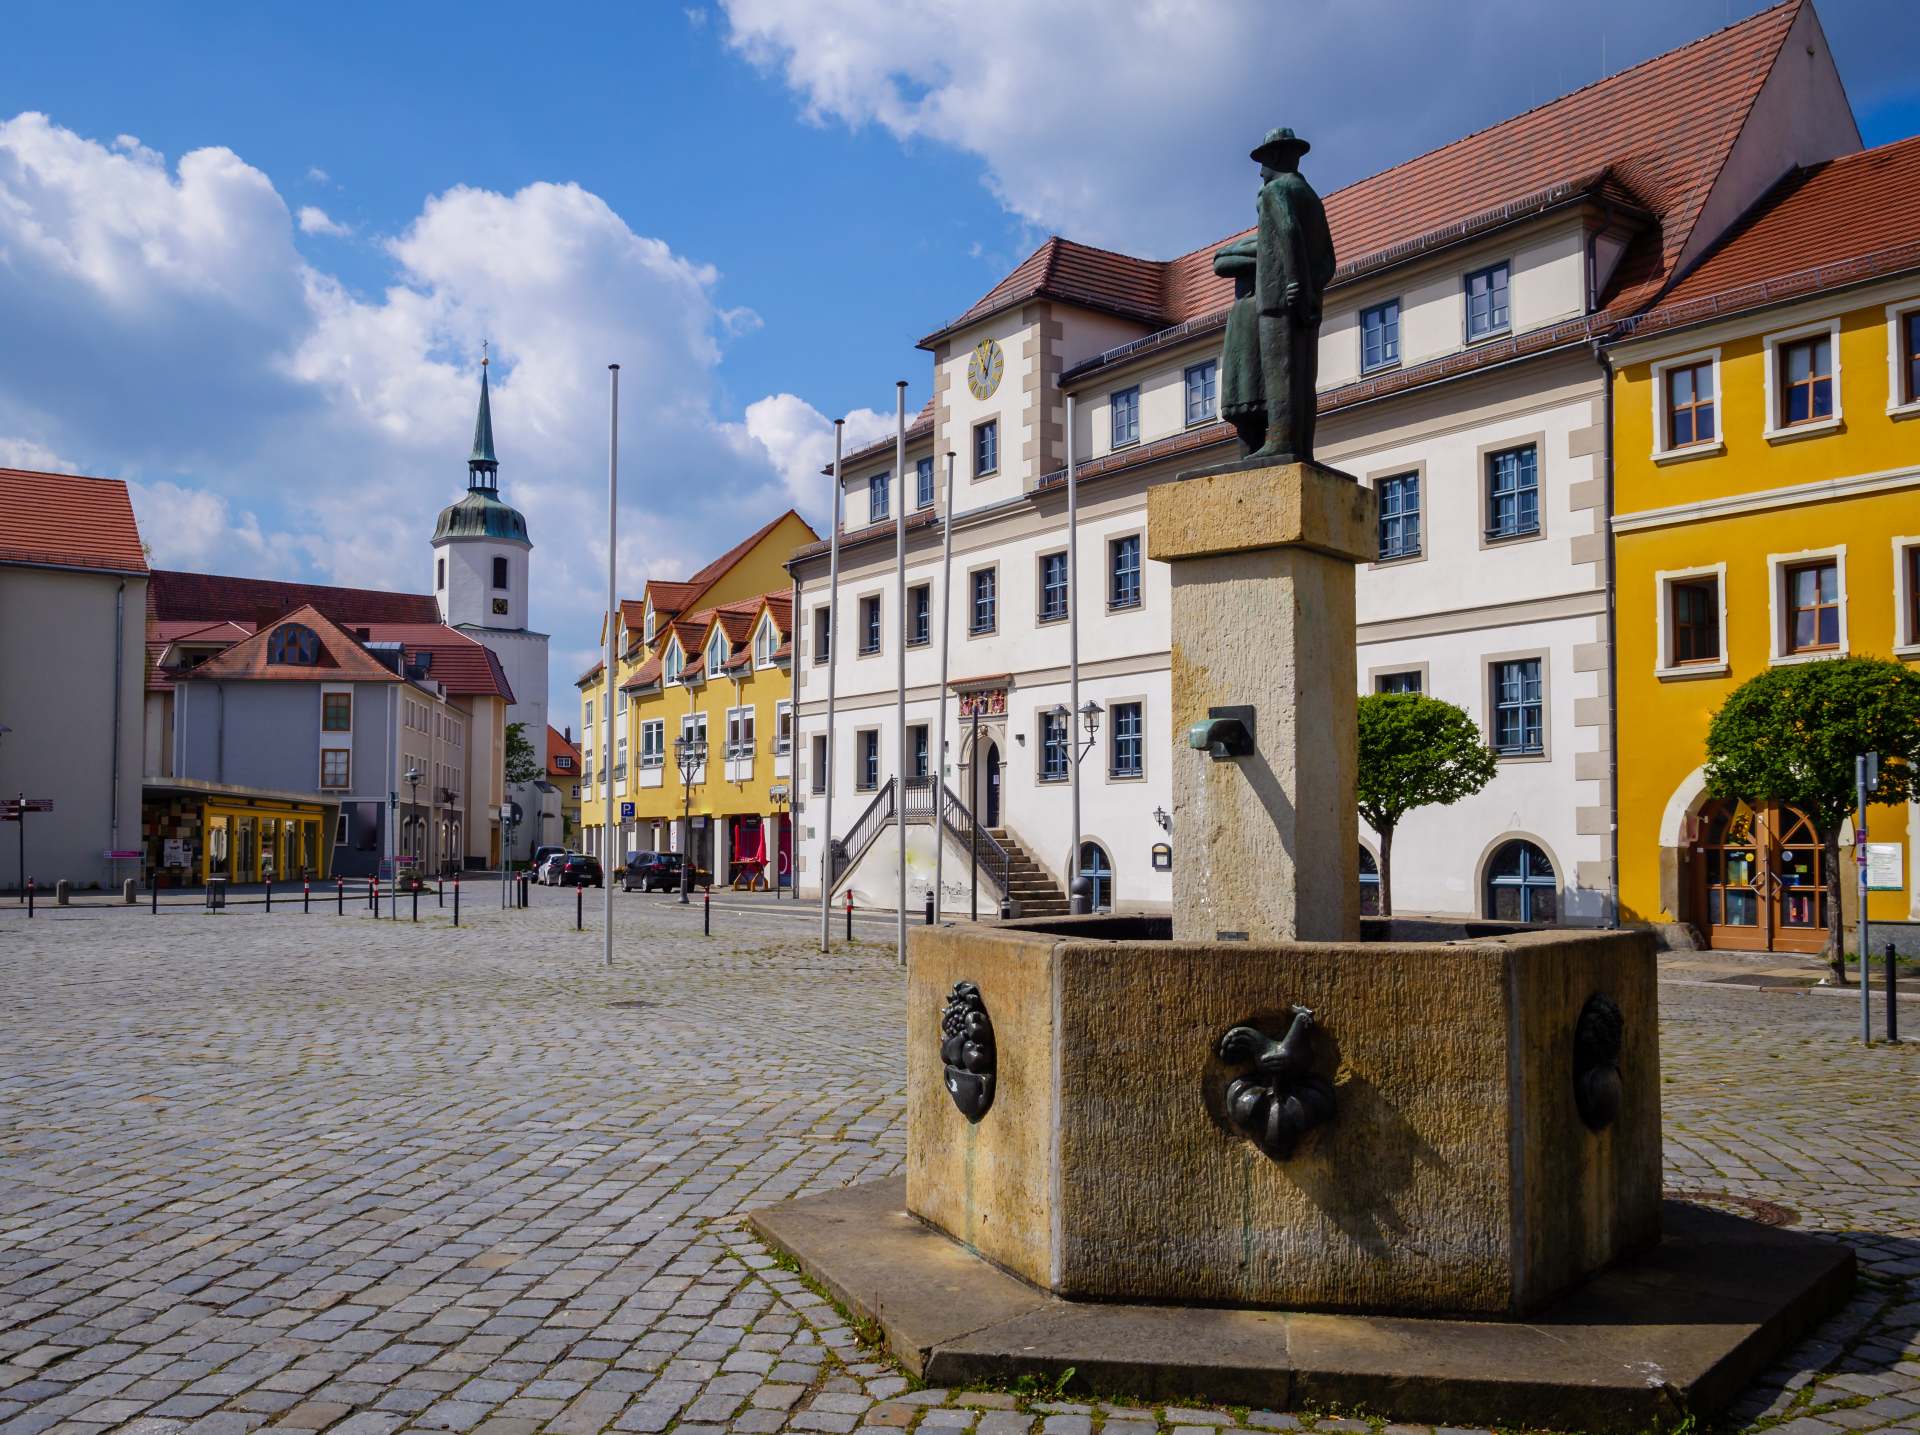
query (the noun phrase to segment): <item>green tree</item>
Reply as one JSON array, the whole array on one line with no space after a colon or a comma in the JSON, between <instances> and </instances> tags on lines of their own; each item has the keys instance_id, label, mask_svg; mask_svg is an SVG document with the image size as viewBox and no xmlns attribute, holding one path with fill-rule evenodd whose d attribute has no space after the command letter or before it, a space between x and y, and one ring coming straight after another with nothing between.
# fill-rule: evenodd
<instances>
[{"instance_id":1,"label":"green tree","mask_svg":"<svg viewBox=\"0 0 1920 1435\"><path fill-rule=\"evenodd\" d=\"M505 778L510 785L532 782L541 775L543 767L526 735L524 723L510 723L506 730Z\"/></svg>"},{"instance_id":2,"label":"green tree","mask_svg":"<svg viewBox=\"0 0 1920 1435\"><path fill-rule=\"evenodd\" d=\"M1496 772L1496 759L1469 715L1453 703L1415 693L1363 695L1358 702L1357 796L1360 813L1380 836L1380 894L1382 915L1392 915L1391 856L1394 831L1407 812L1429 805L1448 805L1482 790Z\"/></svg>"},{"instance_id":3,"label":"green tree","mask_svg":"<svg viewBox=\"0 0 1920 1435\"><path fill-rule=\"evenodd\" d=\"M1797 809L1813 824L1824 847L1828 913L1829 954L1840 981L1845 982L1840 836L1856 800L1855 757L1871 751L1880 754L1879 782L1867 794L1873 804L1920 800L1920 674L1895 661L1863 657L1835 659L1770 669L1751 678L1729 695L1711 722L1706 743L1707 794L1715 799L1780 802Z\"/></svg>"}]
</instances>

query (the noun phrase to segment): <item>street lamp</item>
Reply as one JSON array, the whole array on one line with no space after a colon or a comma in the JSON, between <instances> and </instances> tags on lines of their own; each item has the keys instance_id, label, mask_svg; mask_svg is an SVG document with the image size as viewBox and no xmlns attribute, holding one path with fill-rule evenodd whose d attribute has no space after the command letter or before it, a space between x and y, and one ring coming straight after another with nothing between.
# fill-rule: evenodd
<instances>
[{"instance_id":1,"label":"street lamp","mask_svg":"<svg viewBox=\"0 0 1920 1435\"><path fill-rule=\"evenodd\" d=\"M683 819L680 903L689 904L691 831L690 822L691 783L694 773L705 765L707 744L704 737L690 737L684 732L674 740L675 755L683 786Z\"/></svg>"},{"instance_id":2,"label":"street lamp","mask_svg":"<svg viewBox=\"0 0 1920 1435\"><path fill-rule=\"evenodd\" d=\"M413 835L412 856L417 871L420 865L420 841L417 791L421 778L421 773L416 767L410 767L404 776L410 787L410 800L409 827Z\"/></svg>"},{"instance_id":3,"label":"street lamp","mask_svg":"<svg viewBox=\"0 0 1920 1435\"><path fill-rule=\"evenodd\" d=\"M781 819L790 796L790 790L786 784L775 784L769 788L769 796L776 806L772 848L770 859L773 873L770 885L776 901L778 898L778 887L780 875L781 833ZM797 899L797 872L792 883Z\"/></svg>"},{"instance_id":4,"label":"street lamp","mask_svg":"<svg viewBox=\"0 0 1920 1435\"><path fill-rule=\"evenodd\" d=\"M1069 889L1069 912L1073 915L1084 915L1090 908L1091 884L1082 873L1080 788L1079 771L1081 762L1096 743L1100 717L1104 710L1090 698L1078 710L1085 736L1077 742L1072 736L1073 711L1062 703L1049 714L1062 725L1063 735L1073 745L1071 778L1072 836Z\"/></svg>"}]
</instances>

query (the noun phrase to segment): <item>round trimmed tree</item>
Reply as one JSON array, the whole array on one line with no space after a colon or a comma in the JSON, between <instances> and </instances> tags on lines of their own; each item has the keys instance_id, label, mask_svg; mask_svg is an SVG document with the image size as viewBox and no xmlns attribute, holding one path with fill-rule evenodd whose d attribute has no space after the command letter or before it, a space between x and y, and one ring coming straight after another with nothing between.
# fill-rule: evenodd
<instances>
[{"instance_id":1,"label":"round trimmed tree","mask_svg":"<svg viewBox=\"0 0 1920 1435\"><path fill-rule=\"evenodd\" d=\"M1358 756L1356 785L1359 811L1381 840L1379 867L1381 915L1392 915L1391 856L1394 831L1408 812L1429 805L1448 805L1481 791L1495 774L1497 760L1470 716L1455 704L1417 693L1363 695L1358 701Z\"/></svg>"},{"instance_id":2,"label":"round trimmed tree","mask_svg":"<svg viewBox=\"0 0 1920 1435\"><path fill-rule=\"evenodd\" d=\"M1841 981L1845 980L1840 834L1856 803L1856 756L1870 752L1879 753L1879 779L1868 793L1870 803L1887 804L1920 800L1920 674L1894 660L1854 657L1772 668L1749 679L1731 693L1712 720L1706 740L1706 793L1714 799L1777 802L1798 809L1814 825L1824 849L1830 959Z\"/></svg>"}]
</instances>

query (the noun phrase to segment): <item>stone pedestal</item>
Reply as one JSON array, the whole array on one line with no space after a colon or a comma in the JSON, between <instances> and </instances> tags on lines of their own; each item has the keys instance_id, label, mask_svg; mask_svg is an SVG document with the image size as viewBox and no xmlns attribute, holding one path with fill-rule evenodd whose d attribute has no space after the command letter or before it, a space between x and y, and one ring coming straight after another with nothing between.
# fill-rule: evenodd
<instances>
[{"instance_id":1,"label":"stone pedestal","mask_svg":"<svg viewBox=\"0 0 1920 1435\"><path fill-rule=\"evenodd\" d=\"M1375 495L1346 474L1315 464L1298 463L1187 478L1153 488L1148 494L1148 554L1172 568L1171 681L1173 711L1174 937L1182 941L1348 941L1358 934L1354 566L1377 552ZM1251 706L1255 713L1254 753L1220 761L1187 745L1189 728L1225 706Z\"/></svg>"}]
</instances>

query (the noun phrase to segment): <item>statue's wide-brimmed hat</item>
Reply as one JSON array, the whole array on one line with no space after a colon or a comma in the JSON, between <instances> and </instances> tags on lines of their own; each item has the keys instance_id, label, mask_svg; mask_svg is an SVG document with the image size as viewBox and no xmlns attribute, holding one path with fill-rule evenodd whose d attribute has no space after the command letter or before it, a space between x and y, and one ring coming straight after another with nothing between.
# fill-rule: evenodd
<instances>
[{"instance_id":1,"label":"statue's wide-brimmed hat","mask_svg":"<svg viewBox=\"0 0 1920 1435\"><path fill-rule=\"evenodd\" d=\"M1269 131L1261 143L1251 151L1250 157L1265 166L1291 165L1310 150L1310 144L1296 135L1290 127L1281 127Z\"/></svg>"}]
</instances>

